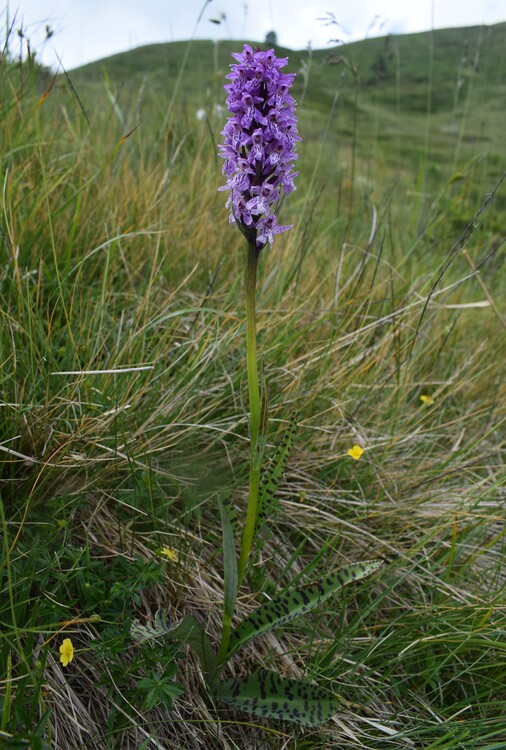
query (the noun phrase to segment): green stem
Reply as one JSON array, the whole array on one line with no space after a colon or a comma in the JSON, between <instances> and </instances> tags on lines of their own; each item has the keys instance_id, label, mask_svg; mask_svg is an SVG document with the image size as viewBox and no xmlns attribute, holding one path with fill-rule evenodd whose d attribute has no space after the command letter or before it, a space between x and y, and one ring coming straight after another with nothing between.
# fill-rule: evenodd
<instances>
[{"instance_id":1,"label":"green stem","mask_svg":"<svg viewBox=\"0 0 506 750\"><path fill-rule=\"evenodd\" d=\"M220 667L226 660L227 655L232 623L232 617L229 613L224 613L223 618L221 640L220 647L217 656L217 666Z\"/></svg>"},{"instance_id":2,"label":"green stem","mask_svg":"<svg viewBox=\"0 0 506 750\"><path fill-rule=\"evenodd\" d=\"M245 283L246 289L246 348L250 419L251 456L254 456L258 443L261 409L257 356L256 325L256 290L258 257L255 239L249 241Z\"/></svg>"},{"instance_id":3,"label":"green stem","mask_svg":"<svg viewBox=\"0 0 506 750\"><path fill-rule=\"evenodd\" d=\"M258 372L256 332L256 288L258 257L258 252L256 246L256 237L248 240L248 255L245 284L246 290L246 347L250 418L250 463L249 490L247 515L242 538L238 567L238 585L240 586L243 579L252 545L257 518L261 464L262 459L259 439L261 416L261 405Z\"/></svg>"}]
</instances>

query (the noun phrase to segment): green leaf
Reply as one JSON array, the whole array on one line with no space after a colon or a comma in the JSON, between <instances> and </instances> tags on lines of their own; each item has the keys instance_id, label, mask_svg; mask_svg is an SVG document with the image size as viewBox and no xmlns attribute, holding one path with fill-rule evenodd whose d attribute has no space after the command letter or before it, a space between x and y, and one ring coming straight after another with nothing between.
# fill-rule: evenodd
<instances>
[{"instance_id":1,"label":"green leaf","mask_svg":"<svg viewBox=\"0 0 506 750\"><path fill-rule=\"evenodd\" d=\"M134 619L130 627L130 634L133 639L138 642L141 642L160 637L170 632L173 627L171 624L169 619L164 611L160 609L156 611L154 623L150 623L142 624L138 619Z\"/></svg>"},{"instance_id":2,"label":"green leaf","mask_svg":"<svg viewBox=\"0 0 506 750\"><path fill-rule=\"evenodd\" d=\"M338 701L328 691L301 679L282 678L275 672L260 669L257 673L246 677L226 680L217 687L217 696L220 700L256 716L296 722L307 727L316 727L328 720L337 711Z\"/></svg>"},{"instance_id":3,"label":"green leaf","mask_svg":"<svg viewBox=\"0 0 506 750\"><path fill-rule=\"evenodd\" d=\"M166 614L159 610L156 614L154 624L142 625L136 619L132 624L130 631L132 637L137 640L143 641L163 636L175 641L183 645L188 645L198 656L204 676L210 682L214 681L216 670L216 656L209 638L200 624L191 616L186 616L175 626L171 626Z\"/></svg>"},{"instance_id":4,"label":"green leaf","mask_svg":"<svg viewBox=\"0 0 506 750\"><path fill-rule=\"evenodd\" d=\"M203 628L192 616L185 616L175 628L167 633L168 637L181 643L190 646L197 655L200 661L203 672L209 683L214 680L216 669L216 656L210 640Z\"/></svg>"},{"instance_id":5,"label":"green leaf","mask_svg":"<svg viewBox=\"0 0 506 750\"><path fill-rule=\"evenodd\" d=\"M220 647L218 652L217 661L219 666L226 657L228 651L228 647L239 582L238 579L238 566L235 545L234 534L228 513L220 497L218 495L218 502L221 519L223 536L224 580L224 593L223 616L222 633Z\"/></svg>"},{"instance_id":6,"label":"green leaf","mask_svg":"<svg viewBox=\"0 0 506 750\"><path fill-rule=\"evenodd\" d=\"M290 420L288 425L284 433L280 444L277 448L272 459L269 464L260 481L259 496L259 508L256 532L263 523L267 520L275 506L275 496L280 483L292 449L297 425L296 416L293 416Z\"/></svg>"},{"instance_id":7,"label":"green leaf","mask_svg":"<svg viewBox=\"0 0 506 750\"><path fill-rule=\"evenodd\" d=\"M351 582L361 579L371 574L383 564L381 560L371 560L348 565L312 583L289 590L256 609L253 613L243 620L233 632L230 639L228 658L251 640L295 619L299 616L316 608L338 590Z\"/></svg>"},{"instance_id":8,"label":"green leaf","mask_svg":"<svg viewBox=\"0 0 506 750\"><path fill-rule=\"evenodd\" d=\"M221 519L223 536L224 579L224 614L231 618L234 612L236 597L237 597L238 583L237 552L236 553L234 536L232 526L223 503L220 497L218 497L218 502Z\"/></svg>"},{"instance_id":9,"label":"green leaf","mask_svg":"<svg viewBox=\"0 0 506 750\"><path fill-rule=\"evenodd\" d=\"M237 511L232 500L232 496L230 492L227 492L222 495L220 495L220 499L226 513L230 525L231 525L234 538L236 538L242 526L242 515L240 520L239 520Z\"/></svg>"},{"instance_id":10,"label":"green leaf","mask_svg":"<svg viewBox=\"0 0 506 750\"><path fill-rule=\"evenodd\" d=\"M165 675L157 675L155 674L151 677L147 677L143 678L137 682L137 687L139 691L144 692L143 701L145 708L151 709L160 702L171 708L172 703L172 699L177 697L185 691L184 687Z\"/></svg>"}]
</instances>

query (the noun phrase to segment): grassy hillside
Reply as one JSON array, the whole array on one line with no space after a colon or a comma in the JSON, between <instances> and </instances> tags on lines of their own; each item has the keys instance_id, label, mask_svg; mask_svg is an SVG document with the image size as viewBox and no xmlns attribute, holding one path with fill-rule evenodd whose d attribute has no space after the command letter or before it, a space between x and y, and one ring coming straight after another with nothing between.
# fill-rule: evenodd
<instances>
[{"instance_id":1,"label":"grassy hillside","mask_svg":"<svg viewBox=\"0 0 506 750\"><path fill-rule=\"evenodd\" d=\"M234 44L201 42L143 47L50 80L31 64L0 59L2 213L0 219L1 400L0 405L0 747L50 749L169 748L506 749L505 579L504 575L506 279L504 269L506 198L504 137L506 24L367 41L313 54L286 51L296 78L300 135L297 189L282 206L281 219L296 226L262 252L258 284L258 343L269 404L268 452L273 453L294 413L298 421L295 442L237 602L234 623L280 591L357 560L382 558L383 569L326 601L316 611L247 645L224 669L226 678L265 668L314 681L339 697L335 716L318 729L253 717L210 698L200 662L187 647L167 639L138 640L143 626L156 627L159 610L174 624L191 614L217 647L220 639L226 568L219 498L225 500L237 541L244 520L248 491L248 401L245 365L244 238L228 221L216 148L225 119L223 85ZM65 638L71 638L75 657L65 666L59 652ZM354 444L365 449L358 461L348 454Z\"/></svg>"},{"instance_id":2,"label":"grassy hillside","mask_svg":"<svg viewBox=\"0 0 506 750\"><path fill-rule=\"evenodd\" d=\"M487 28L449 29L425 33L372 39L326 50L295 52L281 48L278 53L289 57L289 70L299 73L295 89L305 146L300 155L302 175L318 175L319 182L328 186L318 208L331 220L351 200L360 199L366 204L387 200L395 185L408 194L408 206L416 213L439 196L444 186L464 181L474 200L479 198L480 181L497 182L504 168L503 117L506 94L505 65L506 23ZM146 147L155 140L158 158L166 159L173 149L182 148L198 131L196 111L205 109L211 147L214 152L225 117L214 112L223 105L223 83L236 43L195 41L145 46L72 71L70 76L92 121L103 108L118 122L118 135L136 127ZM455 223L464 226L467 214L458 207L452 212ZM487 214L487 221L495 222L494 212Z\"/></svg>"},{"instance_id":3,"label":"grassy hillside","mask_svg":"<svg viewBox=\"0 0 506 750\"><path fill-rule=\"evenodd\" d=\"M496 156L501 153L502 114L506 92L505 53L506 27L506 23L494 26L439 30L429 33L382 37L314 52L279 49L279 53L290 58L289 70L299 73L304 69L308 75L306 90L304 76L300 75L295 90L299 100L303 99L300 115L310 136L317 139L332 110L335 97L339 96L332 128L338 139L331 142L336 146L352 136L358 123L360 138L355 142L359 151L372 143L380 148L382 153L394 158L396 168L400 168L407 154L426 149L424 114L431 112L431 130L439 156L444 155L444 161L456 159L464 163L474 155L473 147L483 145ZM194 41L189 50L186 42L151 45L117 55L72 71L71 76L81 91L92 87L94 99L89 105L92 112L97 105L96 88L103 90L103 81L106 77L115 86L115 92L126 104L129 95L135 97L141 87L160 105L177 87L180 106L195 107L212 109L213 105L222 102L222 81L237 43ZM188 52L184 72L184 83L178 84L182 61Z\"/></svg>"}]
</instances>

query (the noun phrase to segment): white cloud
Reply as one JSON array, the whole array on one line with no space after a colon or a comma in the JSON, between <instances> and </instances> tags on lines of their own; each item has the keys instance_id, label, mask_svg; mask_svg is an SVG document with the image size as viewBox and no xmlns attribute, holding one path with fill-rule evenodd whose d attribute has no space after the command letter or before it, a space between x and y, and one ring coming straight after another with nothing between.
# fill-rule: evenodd
<instances>
[{"instance_id":1,"label":"white cloud","mask_svg":"<svg viewBox=\"0 0 506 750\"><path fill-rule=\"evenodd\" d=\"M303 49L310 40L314 48L325 48L330 39L343 38L343 31L337 26L326 26L319 20L332 12L350 41L378 34L422 31L431 28L432 0L331 0L208 0L120 0L43 0L9 0L10 18L18 11L15 31L23 18L24 29L33 47L46 64L57 65L56 50L68 68L121 51L145 44L191 38L197 21L202 11L202 17L195 34L197 38L238 39L247 38L262 42L268 31L275 30L281 45L294 49ZM482 23L491 24L506 20L506 8L503 0L434 0L434 27L478 25ZM55 31L53 38L44 43L46 22ZM211 18L219 19L224 16L219 26L210 22ZM18 42L15 33L13 52Z\"/></svg>"}]
</instances>

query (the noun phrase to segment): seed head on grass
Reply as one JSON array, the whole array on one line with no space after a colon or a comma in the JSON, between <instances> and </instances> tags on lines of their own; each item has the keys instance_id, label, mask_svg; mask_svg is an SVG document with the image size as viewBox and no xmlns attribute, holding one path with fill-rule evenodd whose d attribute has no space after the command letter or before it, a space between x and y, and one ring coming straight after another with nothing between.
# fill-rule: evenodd
<instances>
[{"instance_id":1,"label":"seed head on grass","mask_svg":"<svg viewBox=\"0 0 506 750\"><path fill-rule=\"evenodd\" d=\"M275 211L283 195L295 189L294 180L298 173L293 171L293 162L297 159L296 142L300 139L297 132L296 117L294 113L295 101L289 92L295 76L280 71L287 63L287 58L277 58L273 50L264 51L255 50L245 43L243 53L232 53L237 64L231 64L231 71L227 78L232 82L224 85L228 93L227 106L231 114L222 133L225 137L224 142L220 147L220 154L225 160L222 171L227 178L226 184L218 189L231 191L227 204L230 209L230 223L237 223L242 232L249 241L255 239L258 253L269 242L272 247L274 235L288 230L292 225L278 226Z\"/></svg>"}]
</instances>

